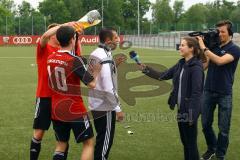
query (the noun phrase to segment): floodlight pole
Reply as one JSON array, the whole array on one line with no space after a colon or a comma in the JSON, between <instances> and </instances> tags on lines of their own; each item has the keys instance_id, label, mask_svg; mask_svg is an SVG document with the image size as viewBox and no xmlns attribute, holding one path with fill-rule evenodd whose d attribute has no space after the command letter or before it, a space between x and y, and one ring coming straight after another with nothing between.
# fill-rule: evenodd
<instances>
[{"instance_id":1,"label":"floodlight pole","mask_svg":"<svg viewBox=\"0 0 240 160\"><path fill-rule=\"evenodd\" d=\"M6 19L6 26L5 30L6 28L6 33L4 34L8 35L7 26L8 28L8 22L7 15L5 21Z\"/></svg>"},{"instance_id":2,"label":"floodlight pole","mask_svg":"<svg viewBox=\"0 0 240 160\"><path fill-rule=\"evenodd\" d=\"M140 36L140 11L139 0L138 1L138 36Z\"/></svg>"},{"instance_id":3,"label":"floodlight pole","mask_svg":"<svg viewBox=\"0 0 240 160\"><path fill-rule=\"evenodd\" d=\"M33 21L33 14L32 16L32 36L34 32Z\"/></svg>"},{"instance_id":4,"label":"floodlight pole","mask_svg":"<svg viewBox=\"0 0 240 160\"><path fill-rule=\"evenodd\" d=\"M21 33L21 28L20 19L20 15L19 17L19 29L18 27L19 31L18 30L19 34L18 32L19 36Z\"/></svg>"},{"instance_id":5,"label":"floodlight pole","mask_svg":"<svg viewBox=\"0 0 240 160\"><path fill-rule=\"evenodd\" d=\"M102 8L101 6L102 10L102 29L104 25L104 14L103 16L104 11L103 13L104 8L103 4L103 0L102 1Z\"/></svg>"},{"instance_id":6,"label":"floodlight pole","mask_svg":"<svg viewBox=\"0 0 240 160\"><path fill-rule=\"evenodd\" d=\"M46 25L46 16L44 16L44 26L45 32L47 30Z\"/></svg>"}]
</instances>

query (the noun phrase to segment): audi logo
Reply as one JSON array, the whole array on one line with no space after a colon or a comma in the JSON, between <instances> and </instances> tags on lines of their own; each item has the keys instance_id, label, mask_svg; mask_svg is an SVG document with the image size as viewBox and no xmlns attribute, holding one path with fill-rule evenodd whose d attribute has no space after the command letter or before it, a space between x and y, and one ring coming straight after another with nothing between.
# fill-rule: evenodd
<instances>
[{"instance_id":1,"label":"audi logo","mask_svg":"<svg viewBox=\"0 0 240 160\"><path fill-rule=\"evenodd\" d=\"M13 43L16 44L31 44L32 42L32 38L30 37L14 37L13 39Z\"/></svg>"}]
</instances>

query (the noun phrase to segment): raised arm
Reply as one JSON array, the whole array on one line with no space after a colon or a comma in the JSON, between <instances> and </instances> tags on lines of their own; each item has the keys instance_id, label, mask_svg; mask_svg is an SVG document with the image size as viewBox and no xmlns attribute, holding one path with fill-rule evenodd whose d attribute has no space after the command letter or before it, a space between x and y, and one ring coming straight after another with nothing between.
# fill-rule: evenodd
<instances>
[{"instance_id":1,"label":"raised arm","mask_svg":"<svg viewBox=\"0 0 240 160\"><path fill-rule=\"evenodd\" d=\"M57 31L60 26L59 24L58 26L56 26L52 28L51 28L44 33L41 37L40 40L40 44L41 48L44 48L48 42L51 36L54 36L52 35L56 34Z\"/></svg>"},{"instance_id":2,"label":"raised arm","mask_svg":"<svg viewBox=\"0 0 240 160\"><path fill-rule=\"evenodd\" d=\"M40 44L41 48L44 48L48 42L51 36L55 35L59 27L62 26L66 25L74 27L76 31L80 34L83 32L83 26L80 24L76 22L66 22L68 23L61 24L56 26L49 29L41 36L40 40Z\"/></svg>"},{"instance_id":3,"label":"raised arm","mask_svg":"<svg viewBox=\"0 0 240 160\"><path fill-rule=\"evenodd\" d=\"M146 75L154 79L161 80L168 80L173 78L174 74L176 71L179 65L178 63L172 67L171 68L166 70L166 71L161 72L157 71L156 70L152 68L147 66L143 67L142 72Z\"/></svg>"},{"instance_id":4,"label":"raised arm","mask_svg":"<svg viewBox=\"0 0 240 160\"><path fill-rule=\"evenodd\" d=\"M219 56L215 54L206 47L203 41L202 37L197 37L201 49L204 50L204 54L208 57L208 59L214 63L219 66L227 64L233 61L234 61L234 57L229 53L224 54L226 55L220 56ZM204 70L207 66L209 65L205 66L204 65Z\"/></svg>"},{"instance_id":5,"label":"raised arm","mask_svg":"<svg viewBox=\"0 0 240 160\"><path fill-rule=\"evenodd\" d=\"M95 88L96 84L96 78L98 73L99 73L101 66L100 64L95 64L94 66L90 66L92 67L91 71L88 71L86 67L85 66L84 61L83 59L79 57L80 58L75 58L75 60L73 66L73 70L76 75L80 78L82 82L90 88Z\"/></svg>"}]
</instances>

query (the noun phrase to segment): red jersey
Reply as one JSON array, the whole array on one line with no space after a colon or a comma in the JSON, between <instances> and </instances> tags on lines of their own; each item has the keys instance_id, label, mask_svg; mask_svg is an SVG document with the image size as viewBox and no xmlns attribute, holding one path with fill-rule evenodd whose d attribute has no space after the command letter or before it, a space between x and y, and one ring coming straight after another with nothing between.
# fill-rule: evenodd
<instances>
[{"instance_id":1,"label":"red jersey","mask_svg":"<svg viewBox=\"0 0 240 160\"><path fill-rule=\"evenodd\" d=\"M36 97L51 97L51 90L48 83L47 65L47 60L48 56L54 52L55 52L60 48L56 47L52 47L51 45L47 44L46 45L46 46L42 48L39 40L37 47L37 57L38 75L38 82L36 94ZM76 51L76 55L79 56L81 55L81 44L79 43L77 43Z\"/></svg>"},{"instance_id":2,"label":"red jersey","mask_svg":"<svg viewBox=\"0 0 240 160\"><path fill-rule=\"evenodd\" d=\"M75 48L76 52L75 54L78 56L81 56L82 49L81 44L82 43L78 42Z\"/></svg>"},{"instance_id":3,"label":"red jersey","mask_svg":"<svg viewBox=\"0 0 240 160\"><path fill-rule=\"evenodd\" d=\"M55 120L66 121L70 121L75 120L86 114L87 111L84 105L80 89L80 80L86 84L90 83L93 79L91 75L86 69L82 58L75 56L71 55L71 53L67 51L57 51L57 52L49 56L47 62L47 66L49 78L52 90L52 119Z\"/></svg>"},{"instance_id":4,"label":"red jersey","mask_svg":"<svg viewBox=\"0 0 240 160\"><path fill-rule=\"evenodd\" d=\"M38 82L36 94L37 97L51 97L51 91L48 84L48 80L47 65L47 59L49 55L53 52L57 51L59 49L48 44L46 44L46 46L42 48L40 44L40 42L38 42L37 49L37 53L36 58L38 69Z\"/></svg>"}]
</instances>

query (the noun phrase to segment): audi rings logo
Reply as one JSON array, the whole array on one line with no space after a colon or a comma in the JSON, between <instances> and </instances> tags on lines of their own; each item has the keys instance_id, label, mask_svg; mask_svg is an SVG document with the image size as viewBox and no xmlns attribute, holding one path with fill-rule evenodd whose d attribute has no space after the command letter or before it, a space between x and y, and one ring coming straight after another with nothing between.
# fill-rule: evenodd
<instances>
[{"instance_id":1,"label":"audi rings logo","mask_svg":"<svg viewBox=\"0 0 240 160\"><path fill-rule=\"evenodd\" d=\"M16 44L31 44L32 42L32 38L30 37L14 37L13 39L13 43Z\"/></svg>"}]
</instances>

